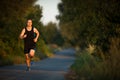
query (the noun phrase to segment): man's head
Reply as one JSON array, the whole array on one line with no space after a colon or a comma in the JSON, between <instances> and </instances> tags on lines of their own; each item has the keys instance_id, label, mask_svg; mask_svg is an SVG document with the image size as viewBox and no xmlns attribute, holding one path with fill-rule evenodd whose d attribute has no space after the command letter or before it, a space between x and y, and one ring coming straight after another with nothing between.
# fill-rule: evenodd
<instances>
[{"instance_id":1,"label":"man's head","mask_svg":"<svg viewBox=\"0 0 120 80\"><path fill-rule=\"evenodd\" d=\"M29 19L27 21L27 26L30 27L32 26L32 21L33 20Z\"/></svg>"}]
</instances>

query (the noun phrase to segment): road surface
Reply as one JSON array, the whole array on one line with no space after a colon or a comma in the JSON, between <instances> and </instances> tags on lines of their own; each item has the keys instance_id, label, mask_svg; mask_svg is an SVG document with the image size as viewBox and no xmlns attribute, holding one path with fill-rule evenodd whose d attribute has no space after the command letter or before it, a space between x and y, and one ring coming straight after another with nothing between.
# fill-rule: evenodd
<instances>
[{"instance_id":1,"label":"road surface","mask_svg":"<svg viewBox=\"0 0 120 80\"><path fill-rule=\"evenodd\" d=\"M70 67L73 63L75 59L74 58L75 50L73 49L67 49L57 52L56 53L54 57L45 59L34 63L31 67L31 71L26 72L25 69L26 69L26 65L24 64L10 66L0 67L0 80L65 80L65 79L64 75L66 74Z\"/></svg>"}]
</instances>

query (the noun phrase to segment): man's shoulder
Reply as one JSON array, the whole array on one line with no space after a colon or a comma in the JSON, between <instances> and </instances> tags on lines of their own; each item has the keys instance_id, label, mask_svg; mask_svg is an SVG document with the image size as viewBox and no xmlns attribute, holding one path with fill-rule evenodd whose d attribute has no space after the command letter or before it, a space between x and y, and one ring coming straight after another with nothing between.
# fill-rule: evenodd
<instances>
[{"instance_id":1,"label":"man's shoulder","mask_svg":"<svg viewBox=\"0 0 120 80\"><path fill-rule=\"evenodd\" d=\"M36 30L36 27L33 27L33 30Z\"/></svg>"},{"instance_id":2,"label":"man's shoulder","mask_svg":"<svg viewBox=\"0 0 120 80\"><path fill-rule=\"evenodd\" d=\"M21 30L25 30L25 26L24 28Z\"/></svg>"}]
</instances>

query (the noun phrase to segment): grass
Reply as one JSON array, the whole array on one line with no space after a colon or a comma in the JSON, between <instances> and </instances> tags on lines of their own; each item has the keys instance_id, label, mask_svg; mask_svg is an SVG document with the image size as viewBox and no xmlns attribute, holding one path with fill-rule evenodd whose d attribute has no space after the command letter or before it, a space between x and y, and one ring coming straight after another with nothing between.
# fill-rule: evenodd
<instances>
[{"instance_id":1,"label":"grass","mask_svg":"<svg viewBox=\"0 0 120 80\"><path fill-rule=\"evenodd\" d=\"M12 65L17 64L21 64L25 63L25 59L23 47L23 41L15 42L10 45L9 46L10 42L8 45L8 42L4 42L0 40L0 45L1 43L0 48L0 52L1 50L0 57L0 66ZM37 48L34 59L36 61L38 61L45 58L53 56L53 54L44 42L43 40L40 40L37 45Z\"/></svg>"},{"instance_id":2,"label":"grass","mask_svg":"<svg viewBox=\"0 0 120 80\"><path fill-rule=\"evenodd\" d=\"M69 73L67 74L66 79L67 80L119 80L120 78L120 57L119 59L120 55L120 39L111 39L111 44L109 52L109 57L108 55L107 59L101 60L98 59L98 56L97 58L94 56L93 56L87 51L78 52L77 55L75 63L71 66L71 69Z\"/></svg>"}]
</instances>

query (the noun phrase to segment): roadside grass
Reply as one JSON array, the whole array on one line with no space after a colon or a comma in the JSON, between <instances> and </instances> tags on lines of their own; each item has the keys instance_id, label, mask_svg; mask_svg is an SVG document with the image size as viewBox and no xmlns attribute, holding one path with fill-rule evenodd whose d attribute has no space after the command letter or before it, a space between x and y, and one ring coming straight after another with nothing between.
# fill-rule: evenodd
<instances>
[{"instance_id":1,"label":"roadside grass","mask_svg":"<svg viewBox=\"0 0 120 80\"><path fill-rule=\"evenodd\" d=\"M45 43L42 39L37 43L36 58L37 57L41 59L43 59L48 57L52 57L53 55L53 53Z\"/></svg>"},{"instance_id":2,"label":"roadside grass","mask_svg":"<svg viewBox=\"0 0 120 80\"><path fill-rule=\"evenodd\" d=\"M115 39L117 40L113 40L112 39L110 48L109 53L110 55L106 58L108 59L102 59L92 55L87 51L84 51L76 53L76 59L74 64L72 65L70 70L66 76L66 80L119 80L120 78L120 44L119 46L120 42L120 39Z\"/></svg>"},{"instance_id":3,"label":"roadside grass","mask_svg":"<svg viewBox=\"0 0 120 80\"><path fill-rule=\"evenodd\" d=\"M23 41L20 41L12 43L11 44L10 46L7 41L6 43L2 41L0 41L1 45L0 46L0 52L1 50L0 57L0 66L12 65L17 64L21 64L25 63L25 59L23 47ZM39 40L39 42L37 44L37 48L35 54L34 61L38 61L45 58L53 56L53 53L52 52L47 46L43 40Z\"/></svg>"}]
</instances>

